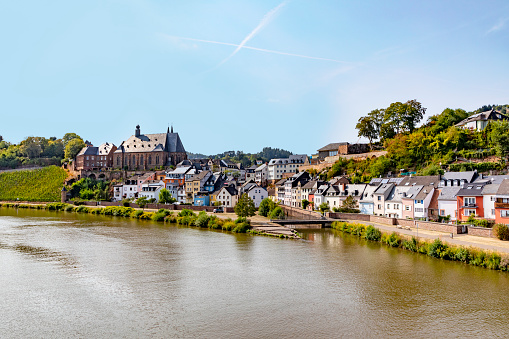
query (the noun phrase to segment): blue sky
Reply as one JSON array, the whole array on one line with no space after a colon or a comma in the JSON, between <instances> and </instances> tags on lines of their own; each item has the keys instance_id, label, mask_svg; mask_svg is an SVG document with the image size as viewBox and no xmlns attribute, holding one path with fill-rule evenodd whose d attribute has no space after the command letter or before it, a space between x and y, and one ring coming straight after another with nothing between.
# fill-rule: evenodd
<instances>
[{"instance_id":1,"label":"blue sky","mask_svg":"<svg viewBox=\"0 0 509 339\"><path fill-rule=\"evenodd\" d=\"M188 151L213 154L228 150L258 151L267 146L283 148L293 152L310 154L329 142L358 141L355 122L373 109L387 107L391 102L418 99L427 109L427 115L439 113L447 107L473 110L485 104L509 104L509 1L333 1L321 0L259 1L230 0L218 1L132 1L5 1L0 4L0 35L3 49L0 55L0 133L6 140L17 143L27 136L61 137L67 132L75 132L97 145L106 141L118 144L133 134L136 124L140 124L142 133L160 133L172 122Z\"/></svg>"}]
</instances>

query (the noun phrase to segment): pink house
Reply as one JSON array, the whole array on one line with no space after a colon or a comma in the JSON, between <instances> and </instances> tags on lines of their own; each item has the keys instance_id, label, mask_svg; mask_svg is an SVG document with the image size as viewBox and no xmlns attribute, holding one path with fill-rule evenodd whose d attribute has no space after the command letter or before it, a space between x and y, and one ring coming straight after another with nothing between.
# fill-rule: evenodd
<instances>
[{"instance_id":1,"label":"pink house","mask_svg":"<svg viewBox=\"0 0 509 339\"><path fill-rule=\"evenodd\" d=\"M410 188L401 199L403 208L402 211L402 218L405 219L414 219L414 214L415 210L414 205L414 200L415 198L423 188L425 186L419 185L415 185Z\"/></svg>"}]
</instances>

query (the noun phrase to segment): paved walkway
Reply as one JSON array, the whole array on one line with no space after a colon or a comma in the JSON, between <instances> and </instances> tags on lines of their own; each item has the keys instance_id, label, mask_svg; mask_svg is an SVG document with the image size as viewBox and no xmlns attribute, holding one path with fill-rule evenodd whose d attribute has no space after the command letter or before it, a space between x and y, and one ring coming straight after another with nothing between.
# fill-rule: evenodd
<instances>
[{"instance_id":1,"label":"paved walkway","mask_svg":"<svg viewBox=\"0 0 509 339\"><path fill-rule=\"evenodd\" d=\"M449 233L438 232L413 228L410 230L398 228L395 226L384 224L370 222L356 221L351 221L357 223L362 223L368 225L372 225L382 230L391 232L393 231L402 234L412 236L417 236L420 238L433 240L437 238L447 243L455 245L470 246L476 247L489 250L492 250L504 253L509 253L509 241L504 241L494 238L488 238L463 234L454 234L452 239Z\"/></svg>"}]
</instances>

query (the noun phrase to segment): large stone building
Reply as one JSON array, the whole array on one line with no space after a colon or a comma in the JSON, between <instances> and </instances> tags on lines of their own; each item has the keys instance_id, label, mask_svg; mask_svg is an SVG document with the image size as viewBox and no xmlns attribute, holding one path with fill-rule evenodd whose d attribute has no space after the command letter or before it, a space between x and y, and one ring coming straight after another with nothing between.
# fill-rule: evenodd
<instances>
[{"instance_id":1,"label":"large stone building","mask_svg":"<svg viewBox=\"0 0 509 339\"><path fill-rule=\"evenodd\" d=\"M339 143L331 143L323 147L318 150L318 159L324 159L327 157L335 156L339 155L358 154L362 153L369 152L369 144L360 144L358 143L354 144L350 144L346 142Z\"/></svg>"},{"instance_id":2,"label":"large stone building","mask_svg":"<svg viewBox=\"0 0 509 339\"><path fill-rule=\"evenodd\" d=\"M118 168L126 168L129 170L147 170L162 167L171 166L175 166L182 161L187 159L187 154L181 141L178 133L173 133L173 129L168 129L166 133L152 134L141 134L140 125L136 126L135 134L121 144L114 153L113 167Z\"/></svg>"},{"instance_id":3,"label":"large stone building","mask_svg":"<svg viewBox=\"0 0 509 339\"><path fill-rule=\"evenodd\" d=\"M76 157L75 164L75 170L98 170L110 168L113 166L113 154L117 149L115 145L107 142L102 144L98 147L94 147L90 145L88 145L81 150Z\"/></svg>"}]
</instances>

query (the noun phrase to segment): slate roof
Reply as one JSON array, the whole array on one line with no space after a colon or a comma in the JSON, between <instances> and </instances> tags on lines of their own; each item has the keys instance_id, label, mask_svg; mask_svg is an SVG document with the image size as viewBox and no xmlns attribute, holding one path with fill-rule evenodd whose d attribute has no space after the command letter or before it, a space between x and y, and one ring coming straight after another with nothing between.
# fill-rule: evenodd
<instances>
[{"instance_id":1,"label":"slate roof","mask_svg":"<svg viewBox=\"0 0 509 339\"><path fill-rule=\"evenodd\" d=\"M504 114L501 113L492 109L492 110L479 113L470 116L455 125L456 126L462 126L468 123L468 122L477 121L498 120L509 120L509 117Z\"/></svg>"},{"instance_id":2,"label":"slate roof","mask_svg":"<svg viewBox=\"0 0 509 339\"><path fill-rule=\"evenodd\" d=\"M433 187L428 186L424 186L424 187L417 195L415 199L418 200L423 200L432 192L433 188Z\"/></svg>"},{"instance_id":3,"label":"slate roof","mask_svg":"<svg viewBox=\"0 0 509 339\"><path fill-rule=\"evenodd\" d=\"M394 184L392 183L386 183L381 185L372 193L377 194L384 194L388 191L393 189L392 188L394 187Z\"/></svg>"},{"instance_id":4,"label":"slate roof","mask_svg":"<svg viewBox=\"0 0 509 339\"><path fill-rule=\"evenodd\" d=\"M492 183L493 184L501 184L505 179L509 179L509 175L493 175L491 176L484 176L482 177L484 178L475 180L474 183L476 183L482 180L483 181L485 180Z\"/></svg>"},{"instance_id":5,"label":"slate roof","mask_svg":"<svg viewBox=\"0 0 509 339\"><path fill-rule=\"evenodd\" d=\"M482 191L482 195L493 195L497 194L497 192L500 186L500 184L485 184Z\"/></svg>"},{"instance_id":6,"label":"slate roof","mask_svg":"<svg viewBox=\"0 0 509 339\"><path fill-rule=\"evenodd\" d=\"M462 188L458 191L457 196L482 196L483 185L481 184L475 184L471 183L473 184L465 184L463 188Z\"/></svg>"},{"instance_id":7,"label":"slate roof","mask_svg":"<svg viewBox=\"0 0 509 339\"><path fill-rule=\"evenodd\" d=\"M367 203L368 202L373 202L373 194L378 187L374 185L370 185L368 184L364 190L361 198L361 202Z\"/></svg>"},{"instance_id":8,"label":"slate roof","mask_svg":"<svg viewBox=\"0 0 509 339\"><path fill-rule=\"evenodd\" d=\"M434 176L414 176L410 177L410 176L404 178L398 185L401 186L422 185L425 186L429 186L438 187L438 186L440 182L440 177L441 176L438 175Z\"/></svg>"},{"instance_id":9,"label":"slate roof","mask_svg":"<svg viewBox=\"0 0 509 339\"><path fill-rule=\"evenodd\" d=\"M422 185L414 185L416 186L412 186L406 193L405 197L402 197L402 199L408 199L417 200L417 196L424 186Z\"/></svg>"},{"instance_id":10,"label":"slate roof","mask_svg":"<svg viewBox=\"0 0 509 339\"><path fill-rule=\"evenodd\" d=\"M348 145L348 142L342 142L338 143L331 143L317 150L318 152L327 151L337 151L339 148L339 146Z\"/></svg>"},{"instance_id":11,"label":"slate roof","mask_svg":"<svg viewBox=\"0 0 509 339\"><path fill-rule=\"evenodd\" d=\"M111 150L115 145L111 143L106 142L97 147L89 146L84 147L78 154L79 155L108 155L111 151Z\"/></svg>"},{"instance_id":12,"label":"slate roof","mask_svg":"<svg viewBox=\"0 0 509 339\"><path fill-rule=\"evenodd\" d=\"M506 180L503 180L499 187L497 191L497 195L508 196L509 196L509 179L504 179Z\"/></svg>"},{"instance_id":13,"label":"slate roof","mask_svg":"<svg viewBox=\"0 0 509 339\"><path fill-rule=\"evenodd\" d=\"M146 134L140 134L139 136L133 135L121 144L116 152L125 152L129 153L138 152L163 151L171 153L179 152L184 153L186 152L178 134L179 133L174 133L166 132L168 133Z\"/></svg>"},{"instance_id":14,"label":"slate roof","mask_svg":"<svg viewBox=\"0 0 509 339\"><path fill-rule=\"evenodd\" d=\"M200 181L205 178L208 174L212 174L211 173L210 171L202 171L201 173L195 174L186 181L195 181L200 180Z\"/></svg>"},{"instance_id":15,"label":"slate roof","mask_svg":"<svg viewBox=\"0 0 509 339\"><path fill-rule=\"evenodd\" d=\"M475 171L468 171L466 172L445 172L442 176L441 174L441 179L450 180L465 180L469 183L477 176L477 172Z\"/></svg>"}]
</instances>

